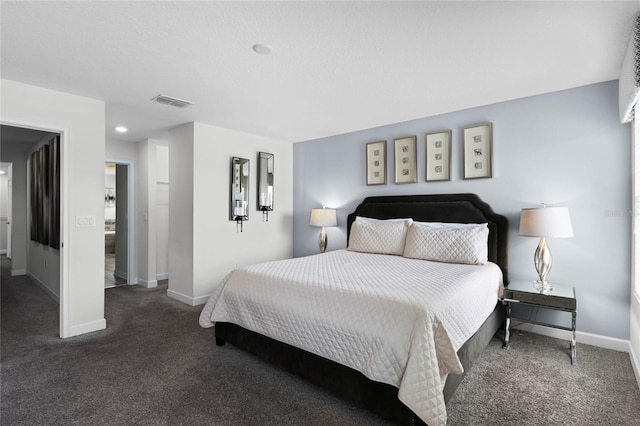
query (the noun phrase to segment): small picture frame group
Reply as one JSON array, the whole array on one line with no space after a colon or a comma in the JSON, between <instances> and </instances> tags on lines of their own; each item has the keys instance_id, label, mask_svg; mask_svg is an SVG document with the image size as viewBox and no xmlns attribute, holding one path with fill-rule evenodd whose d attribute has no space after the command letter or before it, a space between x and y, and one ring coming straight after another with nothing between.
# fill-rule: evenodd
<instances>
[{"instance_id":1,"label":"small picture frame group","mask_svg":"<svg viewBox=\"0 0 640 426\"><path fill-rule=\"evenodd\" d=\"M381 141L371 142L366 144L366 185L384 185L387 183L386 176L386 168L387 164L386 159L386 140Z\"/></svg>"},{"instance_id":2,"label":"small picture frame group","mask_svg":"<svg viewBox=\"0 0 640 426\"><path fill-rule=\"evenodd\" d=\"M463 146L463 179L492 178L492 123L483 123L475 125L464 127L462 136ZM452 129L425 134L425 182L451 181L452 139ZM394 139L394 180L395 184L417 183L417 137L413 135ZM387 140L366 143L366 185L387 185L386 173L387 167Z\"/></svg>"},{"instance_id":3,"label":"small picture frame group","mask_svg":"<svg viewBox=\"0 0 640 426\"><path fill-rule=\"evenodd\" d=\"M395 163L395 184L412 183L417 182L417 165L416 142L416 135L394 139Z\"/></svg>"},{"instance_id":4,"label":"small picture frame group","mask_svg":"<svg viewBox=\"0 0 640 426\"><path fill-rule=\"evenodd\" d=\"M463 140L464 148L463 152L464 160L464 179L487 178L492 178L492 124L490 123L476 125L463 128Z\"/></svg>"},{"instance_id":5,"label":"small picture frame group","mask_svg":"<svg viewBox=\"0 0 640 426\"><path fill-rule=\"evenodd\" d=\"M446 130L438 132L426 134L425 138L426 150L426 168L425 181L451 181L451 130Z\"/></svg>"}]
</instances>

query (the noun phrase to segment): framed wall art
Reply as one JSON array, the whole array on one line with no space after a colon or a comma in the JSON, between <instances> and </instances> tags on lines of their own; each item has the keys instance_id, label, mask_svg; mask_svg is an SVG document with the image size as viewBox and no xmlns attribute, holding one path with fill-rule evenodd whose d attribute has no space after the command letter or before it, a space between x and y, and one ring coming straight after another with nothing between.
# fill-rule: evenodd
<instances>
[{"instance_id":1,"label":"framed wall art","mask_svg":"<svg viewBox=\"0 0 640 426\"><path fill-rule=\"evenodd\" d=\"M400 138L394 140L395 160L395 184L408 183L413 183L417 182L417 170L416 147L416 136L411 136Z\"/></svg>"},{"instance_id":2,"label":"framed wall art","mask_svg":"<svg viewBox=\"0 0 640 426\"><path fill-rule=\"evenodd\" d=\"M492 178L492 123L486 123L463 128L464 160L464 179L485 178Z\"/></svg>"},{"instance_id":3,"label":"framed wall art","mask_svg":"<svg viewBox=\"0 0 640 426\"><path fill-rule=\"evenodd\" d=\"M386 140L381 141L371 142L366 144L366 185L384 185L387 183L386 176L386 167L387 163L386 158Z\"/></svg>"},{"instance_id":4,"label":"framed wall art","mask_svg":"<svg viewBox=\"0 0 640 426\"><path fill-rule=\"evenodd\" d=\"M451 130L447 130L434 133L426 134L425 138L426 150L426 172L425 181L447 181L451 180Z\"/></svg>"}]
</instances>

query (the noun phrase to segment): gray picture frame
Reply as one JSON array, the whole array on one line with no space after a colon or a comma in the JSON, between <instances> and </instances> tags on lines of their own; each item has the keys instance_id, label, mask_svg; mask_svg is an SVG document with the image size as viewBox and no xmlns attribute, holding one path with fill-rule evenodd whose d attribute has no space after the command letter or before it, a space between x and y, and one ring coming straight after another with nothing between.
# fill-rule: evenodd
<instances>
[{"instance_id":1,"label":"gray picture frame","mask_svg":"<svg viewBox=\"0 0 640 426\"><path fill-rule=\"evenodd\" d=\"M492 123L483 123L478 125L468 126L463 128L463 163L464 179L491 178L493 175L492 171L493 167L492 153L493 149L492 130Z\"/></svg>"},{"instance_id":2,"label":"gray picture frame","mask_svg":"<svg viewBox=\"0 0 640 426\"><path fill-rule=\"evenodd\" d=\"M395 156L394 160L395 168L395 184L416 183L417 181L417 176L416 135L394 139L394 150Z\"/></svg>"},{"instance_id":3,"label":"gray picture frame","mask_svg":"<svg viewBox=\"0 0 640 426\"><path fill-rule=\"evenodd\" d=\"M425 136L425 150L426 154L425 171L425 182L447 181L451 181L451 160L452 134L451 130L437 131L439 132L427 133Z\"/></svg>"},{"instance_id":4,"label":"gray picture frame","mask_svg":"<svg viewBox=\"0 0 640 426\"><path fill-rule=\"evenodd\" d=\"M386 140L379 141L366 143L366 185L386 185L387 181L386 170L387 169Z\"/></svg>"}]
</instances>

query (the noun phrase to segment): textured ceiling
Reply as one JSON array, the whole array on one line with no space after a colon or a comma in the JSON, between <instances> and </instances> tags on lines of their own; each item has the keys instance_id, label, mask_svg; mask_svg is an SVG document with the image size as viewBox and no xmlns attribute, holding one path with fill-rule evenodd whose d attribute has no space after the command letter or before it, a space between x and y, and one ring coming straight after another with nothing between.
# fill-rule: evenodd
<instances>
[{"instance_id":1,"label":"textured ceiling","mask_svg":"<svg viewBox=\"0 0 640 426\"><path fill-rule=\"evenodd\" d=\"M164 139L168 128L193 120L292 142L333 135L527 96L616 79L640 1L607 1L529 2L525 1L413 2L186 2L56 2L0 2L1 77L106 101L106 137L134 141L151 137ZM159 93L195 102L191 107L179 109L149 102ZM271 55L257 55L251 48L258 42L273 46ZM121 123L131 129L124 137L111 130Z\"/></svg>"}]
</instances>

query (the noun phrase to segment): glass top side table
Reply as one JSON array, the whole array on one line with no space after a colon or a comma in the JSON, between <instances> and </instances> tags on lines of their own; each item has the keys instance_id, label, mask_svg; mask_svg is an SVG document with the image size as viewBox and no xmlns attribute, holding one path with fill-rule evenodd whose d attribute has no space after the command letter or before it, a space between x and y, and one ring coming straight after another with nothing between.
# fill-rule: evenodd
<instances>
[{"instance_id":1,"label":"glass top side table","mask_svg":"<svg viewBox=\"0 0 640 426\"><path fill-rule=\"evenodd\" d=\"M576 326L577 306L575 292L575 288L570 286L556 284L552 284L552 289L542 291L536 288L534 281L528 281L514 280L504 289L502 302L505 306L506 313L505 326L505 334L503 348L507 349L509 345L510 334L511 304L515 303L548 309L570 312L572 315L572 323L571 327L567 327L546 323L518 318L518 321L534 324L541 326L571 331L572 335L570 346L571 354L571 363L576 364Z\"/></svg>"}]
</instances>

